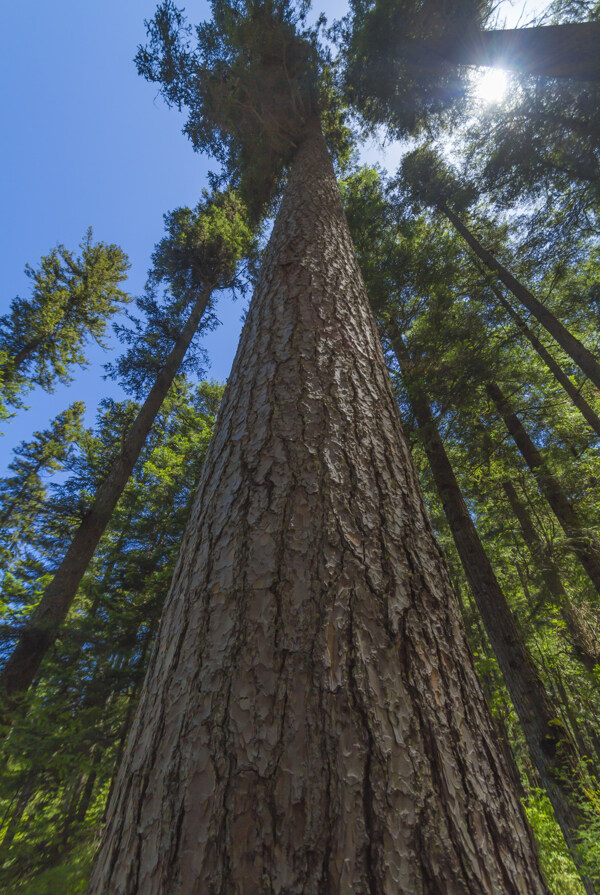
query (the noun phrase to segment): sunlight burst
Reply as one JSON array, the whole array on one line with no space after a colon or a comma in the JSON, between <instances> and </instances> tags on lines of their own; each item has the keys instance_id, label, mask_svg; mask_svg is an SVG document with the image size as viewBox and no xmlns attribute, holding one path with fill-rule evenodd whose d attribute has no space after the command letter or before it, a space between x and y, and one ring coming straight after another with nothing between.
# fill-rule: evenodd
<instances>
[{"instance_id":1,"label":"sunlight burst","mask_svg":"<svg viewBox=\"0 0 600 895\"><path fill-rule=\"evenodd\" d=\"M506 71L496 68L489 68L477 73L474 77L473 82L473 91L476 99L486 104L492 104L501 102L505 96L508 84L508 76Z\"/></svg>"}]
</instances>

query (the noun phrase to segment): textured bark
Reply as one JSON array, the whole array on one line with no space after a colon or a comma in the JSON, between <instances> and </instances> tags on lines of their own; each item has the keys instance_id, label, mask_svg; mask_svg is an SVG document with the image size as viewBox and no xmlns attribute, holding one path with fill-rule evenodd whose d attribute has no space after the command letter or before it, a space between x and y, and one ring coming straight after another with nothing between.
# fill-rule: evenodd
<instances>
[{"instance_id":1,"label":"textured bark","mask_svg":"<svg viewBox=\"0 0 600 895\"><path fill-rule=\"evenodd\" d=\"M591 81L600 80L600 22L588 22L514 29L467 32L463 37L449 41L423 41L422 48L456 64L498 67L523 73L552 77L566 77L578 80Z\"/></svg>"},{"instance_id":2,"label":"textured bark","mask_svg":"<svg viewBox=\"0 0 600 895\"><path fill-rule=\"evenodd\" d=\"M593 431L600 436L600 418L595 412L569 377L519 314L515 311L497 286L492 285L492 290L500 304L504 308L536 352L547 368L562 387L574 405L580 412Z\"/></svg>"},{"instance_id":3,"label":"textured bark","mask_svg":"<svg viewBox=\"0 0 600 895\"><path fill-rule=\"evenodd\" d=\"M136 418L126 436L122 451L96 494L93 504L79 526L67 551L52 580L47 587L41 600L25 626L14 649L0 673L0 695L3 701L0 716L5 724L18 704L19 697L31 684L46 653L53 643L75 597L79 585L125 487L153 424L194 335L210 298L211 287L207 287L198 297L186 323Z\"/></svg>"},{"instance_id":4,"label":"textured bark","mask_svg":"<svg viewBox=\"0 0 600 895\"><path fill-rule=\"evenodd\" d=\"M562 583L559 569L552 558L544 548L527 509L518 496L512 481L504 481L503 488L512 510L518 521L524 539L540 572L549 596L554 599L563 619L576 658L591 672L600 662L600 647L589 630L583 624Z\"/></svg>"},{"instance_id":5,"label":"textured bark","mask_svg":"<svg viewBox=\"0 0 600 895\"><path fill-rule=\"evenodd\" d=\"M521 807L506 774L474 670L444 566L425 513L348 230L332 166L320 130L313 124L297 153L265 257L209 452L111 805L108 824L90 888L93 894L255 895L259 893L342 895L451 895L546 892Z\"/></svg>"},{"instance_id":6,"label":"textured bark","mask_svg":"<svg viewBox=\"0 0 600 895\"><path fill-rule=\"evenodd\" d=\"M444 203L439 203L438 208L448 219L474 252L487 268L496 273L499 279L515 297L538 321L596 386L600 389L600 365L594 355L577 339L569 331L555 316L550 310L546 307L489 252L481 244L463 223L455 212Z\"/></svg>"},{"instance_id":7,"label":"textured bark","mask_svg":"<svg viewBox=\"0 0 600 895\"><path fill-rule=\"evenodd\" d=\"M600 594L600 557L597 546L589 535L585 532L577 514L557 480L548 467L544 458L527 433L519 418L498 386L494 383L488 383L485 388L497 409L524 460L534 476L540 490L544 495L568 539L571 548L580 561L596 589Z\"/></svg>"},{"instance_id":8,"label":"textured bark","mask_svg":"<svg viewBox=\"0 0 600 895\"><path fill-rule=\"evenodd\" d=\"M576 865L580 865L577 843L577 828L584 822L577 810L577 789L572 783L576 770L576 754L565 727L558 720L554 708L496 577L466 505L423 390L413 382L407 388L410 405L416 420L438 494L469 585L521 726L532 762L548 795L568 847ZM401 369L406 371L412 362L399 334L393 333L392 346ZM589 895L594 895L594 888L582 872L582 881Z\"/></svg>"}]
</instances>

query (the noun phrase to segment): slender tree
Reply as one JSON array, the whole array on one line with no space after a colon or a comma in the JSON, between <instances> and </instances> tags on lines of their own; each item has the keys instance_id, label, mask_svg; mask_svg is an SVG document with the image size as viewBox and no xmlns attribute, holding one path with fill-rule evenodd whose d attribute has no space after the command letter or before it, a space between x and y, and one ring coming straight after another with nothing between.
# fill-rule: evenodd
<instances>
[{"instance_id":1,"label":"slender tree","mask_svg":"<svg viewBox=\"0 0 600 895\"><path fill-rule=\"evenodd\" d=\"M591 673L600 662L600 646L583 624L563 585L558 567L543 545L525 504L520 500L512 480L507 480L502 483L504 491L513 512L518 522L524 539L540 569L549 597L555 601L560 611L577 657Z\"/></svg>"},{"instance_id":2,"label":"slender tree","mask_svg":"<svg viewBox=\"0 0 600 895\"><path fill-rule=\"evenodd\" d=\"M525 321L515 310L496 285L492 283L492 291L501 307L504 309L539 356L549 371L564 390L573 404L578 410L595 433L600 437L600 418L582 394L580 390L573 382Z\"/></svg>"},{"instance_id":3,"label":"slender tree","mask_svg":"<svg viewBox=\"0 0 600 895\"><path fill-rule=\"evenodd\" d=\"M44 892L57 888L70 892L81 887L91 856L91 844L98 833L108 791L120 753L120 742L131 721L156 629L211 433L222 387L204 382L195 387L179 376L164 402L159 417L78 591L76 608L27 699L27 712L5 743L0 768L0 884L0 891L14 891L17 884ZM57 482L46 502L54 504L52 528L56 530L56 516L65 512L68 524L76 511L73 506L97 475L97 453L114 454L116 433L121 440L127 431L127 418L117 405L101 408L94 431L94 449L81 450L68 481ZM46 537L40 532L24 539L30 555L46 552Z\"/></svg>"},{"instance_id":4,"label":"slender tree","mask_svg":"<svg viewBox=\"0 0 600 895\"><path fill-rule=\"evenodd\" d=\"M402 163L403 183L407 184L416 201L431 204L448 219L483 264L497 275L499 279L514 296L538 321L596 386L600 389L600 364L596 358L556 317L547 306L543 305L492 253L488 252L450 206L451 196L455 196L461 204L469 200L469 189L463 188L435 152L425 149L420 149L406 156Z\"/></svg>"},{"instance_id":5,"label":"slender tree","mask_svg":"<svg viewBox=\"0 0 600 895\"><path fill-rule=\"evenodd\" d=\"M161 7L150 32L167 19L159 49L142 57L146 68L191 109L188 132L219 133L225 150L258 148L267 161L282 138L291 168L223 403L112 801L90 892L254 892L263 890L433 893L441 888L467 892L545 892L518 802L492 742L494 733L475 679L453 595L424 511L347 226L332 165L321 131L314 43L294 27L289 4L218 4L212 22L197 29L199 50L176 44L184 22L167 3Z\"/></svg>"},{"instance_id":6,"label":"slender tree","mask_svg":"<svg viewBox=\"0 0 600 895\"><path fill-rule=\"evenodd\" d=\"M21 633L17 643L0 673L0 692L4 697L4 720L17 705L19 695L30 686L45 654L54 641L73 601L82 578L133 469L150 430L196 332L214 289L224 288L234 282L237 262L251 244L252 237L239 202L228 194L208 200L193 214L186 212L168 218L169 236L157 249L155 263L161 277L164 268L176 267L186 286L183 295L177 290L178 282L173 283L175 303L187 310L189 315L182 329L175 335L170 352L160 365L155 381L128 432L121 451L95 495L94 500L78 528L50 583Z\"/></svg>"},{"instance_id":7,"label":"slender tree","mask_svg":"<svg viewBox=\"0 0 600 895\"><path fill-rule=\"evenodd\" d=\"M541 453L527 433L519 418L500 388L496 383L486 383L486 390L523 458L534 476L540 489L545 496L556 517L568 538L570 547L576 554L597 591L600 593L600 555L595 538L586 531L572 505L557 479L550 470Z\"/></svg>"}]
</instances>

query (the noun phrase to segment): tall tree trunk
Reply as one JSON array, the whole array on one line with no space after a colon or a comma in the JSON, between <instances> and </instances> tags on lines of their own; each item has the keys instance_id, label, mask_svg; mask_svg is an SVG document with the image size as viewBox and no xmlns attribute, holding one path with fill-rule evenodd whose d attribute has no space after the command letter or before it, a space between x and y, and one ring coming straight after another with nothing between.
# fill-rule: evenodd
<instances>
[{"instance_id":1,"label":"tall tree trunk","mask_svg":"<svg viewBox=\"0 0 600 895\"><path fill-rule=\"evenodd\" d=\"M549 595L555 601L566 627L569 639L576 658L591 672L600 662L600 651L599 646L581 621L562 583L559 570L552 558L545 549L537 533L527 509L518 496L512 481L503 481L503 488L512 510L519 523L523 537L542 576L543 581Z\"/></svg>"},{"instance_id":2,"label":"tall tree trunk","mask_svg":"<svg viewBox=\"0 0 600 895\"><path fill-rule=\"evenodd\" d=\"M487 383L486 390L495 405L518 449L535 478L539 488L546 498L559 523L567 536L571 548L580 561L596 589L600 594L600 556L595 543L585 532L577 514L557 480L548 467L541 453L530 438L517 415L496 383Z\"/></svg>"},{"instance_id":3,"label":"tall tree trunk","mask_svg":"<svg viewBox=\"0 0 600 895\"><path fill-rule=\"evenodd\" d=\"M512 749L509 733L503 716L498 713L492 715L505 762L516 790L522 799L525 795L519 771ZM485 673L479 675L483 691L490 710L494 701L497 673L492 674L489 670ZM471 628L475 627L478 635L478 650L489 663L490 658L487 641L481 627L479 611L471 609L475 622L475 626L471 625ZM463 620L467 618L466 609L462 595L462 590L459 582L451 578L452 587L457 597ZM505 712L507 717L511 709L507 708ZM469 634L473 637L473 629Z\"/></svg>"},{"instance_id":4,"label":"tall tree trunk","mask_svg":"<svg viewBox=\"0 0 600 895\"><path fill-rule=\"evenodd\" d=\"M583 821L577 809L577 788L571 784L576 766L576 756L565 727L557 722L556 713L520 632L482 544L465 502L423 390L413 381L407 387L409 402L416 420L435 484L466 576L488 637L522 728L532 762L548 795L569 850L576 864L581 866L577 845L577 830ZM391 343L402 372L410 369L411 359L399 333L394 331ZM595 889L582 872L582 881L589 895L593 895Z\"/></svg>"},{"instance_id":5,"label":"tall tree trunk","mask_svg":"<svg viewBox=\"0 0 600 895\"><path fill-rule=\"evenodd\" d=\"M79 804L78 803L76 818L77 823L84 823L91 801L97 776L97 767L102 756L102 751L99 746L93 755L93 766L87 776Z\"/></svg>"},{"instance_id":6,"label":"tall tree trunk","mask_svg":"<svg viewBox=\"0 0 600 895\"><path fill-rule=\"evenodd\" d=\"M207 286L198 296L187 321L125 439L122 451L96 494L93 504L81 523L61 563L38 605L25 626L13 651L0 674L0 695L5 699L0 715L5 722L17 705L19 696L30 686L47 651L53 643L75 597L78 587L124 489L153 424L194 335L210 298L211 287Z\"/></svg>"},{"instance_id":7,"label":"tall tree trunk","mask_svg":"<svg viewBox=\"0 0 600 895\"><path fill-rule=\"evenodd\" d=\"M481 244L450 207L444 203L439 203L438 208L448 219L474 252L487 268L496 273L499 279L515 297L538 321L596 386L600 389L600 365L592 353L577 339L569 331L555 316L550 310L546 307L489 252Z\"/></svg>"},{"instance_id":8,"label":"tall tree trunk","mask_svg":"<svg viewBox=\"0 0 600 895\"><path fill-rule=\"evenodd\" d=\"M344 215L333 168L318 125L311 123L292 167L223 402L108 815L109 820L89 892L255 895L260 892L415 895L545 892L531 837L500 756L443 563L424 509Z\"/></svg>"},{"instance_id":9,"label":"tall tree trunk","mask_svg":"<svg viewBox=\"0 0 600 895\"><path fill-rule=\"evenodd\" d=\"M545 365L566 393L573 404L580 412L593 431L600 436L600 418L589 404L569 377L523 319L513 308L496 285L492 285L492 290L501 305L513 320L518 328L529 342Z\"/></svg>"},{"instance_id":10,"label":"tall tree trunk","mask_svg":"<svg viewBox=\"0 0 600 895\"><path fill-rule=\"evenodd\" d=\"M600 81L600 21L501 30L472 31L451 40L432 40L420 42L414 45L410 52L422 56L426 51L456 64L497 67L528 74L588 81Z\"/></svg>"}]
</instances>

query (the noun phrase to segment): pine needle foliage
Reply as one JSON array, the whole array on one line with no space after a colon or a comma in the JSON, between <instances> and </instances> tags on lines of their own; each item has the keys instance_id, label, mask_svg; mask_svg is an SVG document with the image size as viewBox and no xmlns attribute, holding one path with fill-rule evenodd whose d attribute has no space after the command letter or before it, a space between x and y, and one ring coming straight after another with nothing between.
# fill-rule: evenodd
<instances>
[{"instance_id":1,"label":"pine needle foliage","mask_svg":"<svg viewBox=\"0 0 600 895\"><path fill-rule=\"evenodd\" d=\"M172 0L164 0L147 26L148 44L139 48L136 60L139 72L150 81L161 85L160 91L168 105L187 110L188 116L184 129L196 150L209 152L223 165L223 179L237 188L250 210L253 222L258 220L277 190L281 176L303 138L307 122L322 113L338 143L338 150L347 149L348 133L344 128L333 80L327 76L329 61L327 53L318 41L318 29L305 26L306 4L297 6L284 0L212 0L213 19L192 29Z\"/></svg>"},{"instance_id":2,"label":"pine needle foliage","mask_svg":"<svg viewBox=\"0 0 600 895\"><path fill-rule=\"evenodd\" d=\"M429 0L351 0L351 12L337 28L345 64L344 85L348 101L358 109L363 122L372 130L383 124L394 136L401 137L436 128L450 111L456 110L466 98L468 85L465 75L456 64L445 61L428 46L440 41L450 43L483 26L492 9L489 0L446 0L440 3Z\"/></svg>"},{"instance_id":3,"label":"pine needle foliage","mask_svg":"<svg viewBox=\"0 0 600 895\"><path fill-rule=\"evenodd\" d=\"M78 257L61 244L42 258L37 269L27 265L25 271L32 284L31 296L25 299L17 297L12 301L9 313L0 319L0 393L8 404L19 404L19 395L36 385L51 393L57 383L68 383L71 379L70 371L75 366L86 366L84 347L90 338L101 345L108 321L113 314L130 301L130 297L119 287L127 275L129 264L127 257L117 245L100 242L94 243L91 227L80 245L81 253Z\"/></svg>"}]
</instances>

